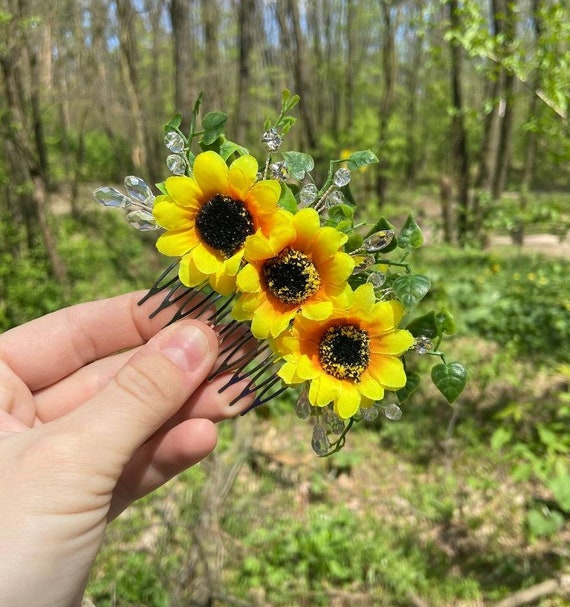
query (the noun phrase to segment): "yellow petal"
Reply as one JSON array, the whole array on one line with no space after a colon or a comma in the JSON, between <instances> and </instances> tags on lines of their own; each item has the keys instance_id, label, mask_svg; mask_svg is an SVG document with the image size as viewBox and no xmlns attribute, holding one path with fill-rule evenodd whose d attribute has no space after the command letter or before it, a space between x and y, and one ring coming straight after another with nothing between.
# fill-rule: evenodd
<instances>
[{"instance_id":1,"label":"yellow petal","mask_svg":"<svg viewBox=\"0 0 570 607\"><path fill-rule=\"evenodd\" d=\"M246 264L241 270L237 276L237 285L240 291L250 293L258 293L261 289L261 285L259 273L255 266L251 264Z\"/></svg>"},{"instance_id":2,"label":"yellow petal","mask_svg":"<svg viewBox=\"0 0 570 607\"><path fill-rule=\"evenodd\" d=\"M247 238L245 243L244 252L244 257L249 261L259 261L271 258L276 255L270 242L259 230L257 233Z\"/></svg>"},{"instance_id":3,"label":"yellow petal","mask_svg":"<svg viewBox=\"0 0 570 607\"><path fill-rule=\"evenodd\" d=\"M184 285L192 287L200 285L207 277L197 270L192 260L192 255L185 255L181 260L179 267L179 278Z\"/></svg>"},{"instance_id":4,"label":"yellow petal","mask_svg":"<svg viewBox=\"0 0 570 607\"><path fill-rule=\"evenodd\" d=\"M390 390L399 389L405 386L407 380L402 361L398 358L394 356L373 354L367 370L381 385Z\"/></svg>"},{"instance_id":5,"label":"yellow petal","mask_svg":"<svg viewBox=\"0 0 570 607\"><path fill-rule=\"evenodd\" d=\"M169 256L181 256L187 253L191 250L196 247L196 240L193 230L182 229L184 230L180 230L168 231L160 236L157 241L156 244L157 249L163 254Z\"/></svg>"},{"instance_id":6,"label":"yellow petal","mask_svg":"<svg viewBox=\"0 0 570 607\"><path fill-rule=\"evenodd\" d=\"M300 383L305 380L303 380L297 376L296 371L296 365L290 362L286 362L279 370L276 374L288 384Z\"/></svg>"},{"instance_id":7,"label":"yellow petal","mask_svg":"<svg viewBox=\"0 0 570 607\"><path fill-rule=\"evenodd\" d=\"M229 170L225 162L221 156L211 150L197 155L195 159L193 171L194 177L202 193L202 199L204 202L210 199L216 194L223 194L227 192L229 187Z\"/></svg>"},{"instance_id":8,"label":"yellow petal","mask_svg":"<svg viewBox=\"0 0 570 607\"><path fill-rule=\"evenodd\" d=\"M164 228L169 230L194 229L194 224L195 212L187 207L183 207L176 203L170 197L162 196L155 204L153 210L153 215L159 225Z\"/></svg>"},{"instance_id":9,"label":"yellow petal","mask_svg":"<svg viewBox=\"0 0 570 607\"><path fill-rule=\"evenodd\" d=\"M200 243L193 251L193 258L197 269L204 274L209 275L215 273L218 269L222 261L207 247Z\"/></svg>"},{"instance_id":10,"label":"yellow petal","mask_svg":"<svg viewBox=\"0 0 570 607\"><path fill-rule=\"evenodd\" d=\"M191 207L198 208L204 200L202 192L194 179L184 176L172 176L167 178L164 185L166 190L172 199L178 204L187 207Z\"/></svg>"},{"instance_id":11,"label":"yellow petal","mask_svg":"<svg viewBox=\"0 0 570 607\"><path fill-rule=\"evenodd\" d=\"M250 188L245 197L247 203L257 215L270 212L275 209L279 199L281 191L280 184L274 180L264 180L256 183Z\"/></svg>"},{"instance_id":12,"label":"yellow petal","mask_svg":"<svg viewBox=\"0 0 570 607\"><path fill-rule=\"evenodd\" d=\"M335 413L342 419L347 419L353 416L358 410L360 404L361 398L359 390L354 384L344 381L341 386L341 390L335 401Z\"/></svg>"},{"instance_id":13,"label":"yellow petal","mask_svg":"<svg viewBox=\"0 0 570 607\"><path fill-rule=\"evenodd\" d=\"M319 387L317 395L317 402L318 406L324 406L336 399L339 393L341 386L340 382L334 378L327 375L323 374L320 379Z\"/></svg>"},{"instance_id":14,"label":"yellow petal","mask_svg":"<svg viewBox=\"0 0 570 607\"><path fill-rule=\"evenodd\" d=\"M229 169L229 181L232 194L243 200L247 192L255 182L257 174L258 166L257 160L252 156L248 155L244 155L235 160L231 165Z\"/></svg>"},{"instance_id":15,"label":"yellow petal","mask_svg":"<svg viewBox=\"0 0 570 607\"><path fill-rule=\"evenodd\" d=\"M336 229L331 227L323 227L318 232L312 243L312 256L315 263L318 263L328 258L337 253L342 245L347 240L347 236Z\"/></svg>"},{"instance_id":16,"label":"yellow petal","mask_svg":"<svg viewBox=\"0 0 570 607\"><path fill-rule=\"evenodd\" d=\"M312 242L320 228L320 220L319 215L313 208L308 208L298 211L293 218L293 222L296 232L296 246L303 250L309 250Z\"/></svg>"},{"instance_id":17,"label":"yellow petal","mask_svg":"<svg viewBox=\"0 0 570 607\"><path fill-rule=\"evenodd\" d=\"M344 285L354 269L354 260L350 255L343 253L337 253L336 255L322 262L318 266L319 270L326 282L338 286Z\"/></svg>"},{"instance_id":18,"label":"yellow petal","mask_svg":"<svg viewBox=\"0 0 570 607\"><path fill-rule=\"evenodd\" d=\"M243 249L241 249L225 261L224 266L224 272L229 275L234 276L237 274L240 268L243 257Z\"/></svg>"},{"instance_id":19,"label":"yellow petal","mask_svg":"<svg viewBox=\"0 0 570 607\"><path fill-rule=\"evenodd\" d=\"M306 380L313 379L317 377L323 373L312 361L309 357L305 355L301 355L298 361L297 370L298 376Z\"/></svg>"},{"instance_id":20,"label":"yellow petal","mask_svg":"<svg viewBox=\"0 0 570 607\"><path fill-rule=\"evenodd\" d=\"M274 313L270 305L266 301L254 312L251 327L251 331L256 338L260 339L264 339L269 336L274 320L275 320Z\"/></svg>"},{"instance_id":21,"label":"yellow petal","mask_svg":"<svg viewBox=\"0 0 570 607\"><path fill-rule=\"evenodd\" d=\"M332 314L333 310L333 306L332 302L328 301L317 301L312 303L304 304L301 309L301 312L304 317L313 320L323 320L327 318Z\"/></svg>"},{"instance_id":22,"label":"yellow petal","mask_svg":"<svg viewBox=\"0 0 570 607\"><path fill-rule=\"evenodd\" d=\"M214 274L211 274L209 278L211 287L218 293L222 295L231 295L236 289L236 277L226 272L223 265L220 270Z\"/></svg>"},{"instance_id":23,"label":"yellow petal","mask_svg":"<svg viewBox=\"0 0 570 607\"><path fill-rule=\"evenodd\" d=\"M292 318L296 315L296 310L295 309L285 312L279 312L274 316L274 320L270 332L272 337L276 337L285 331L288 327Z\"/></svg>"},{"instance_id":24,"label":"yellow petal","mask_svg":"<svg viewBox=\"0 0 570 607\"><path fill-rule=\"evenodd\" d=\"M371 351L374 353L383 354L400 355L407 351L414 343L414 338L410 332L405 330L396 330L371 340Z\"/></svg>"},{"instance_id":25,"label":"yellow petal","mask_svg":"<svg viewBox=\"0 0 570 607\"><path fill-rule=\"evenodd\" d=\"M369 283L364 283L366 284L361 285L354 291L353 298L353 308L361 308L365 310L371 310L374 305L375 301L375 295L373 286ZM384 303L390 303L389 301Z\"/></svg>"},{"instance_id":26,"label":"yellow petal","mask_svg":"<svg viewBox=\"0 0 570 607\"><path fill-rule=\"evenodd\" d=\"M374 377L365 371L361 376L359 380L358 385L361 394L365 396L373 401L377 401L382 399L384 395L384 388L373 378Z\"/></svg>"}]
</instances>

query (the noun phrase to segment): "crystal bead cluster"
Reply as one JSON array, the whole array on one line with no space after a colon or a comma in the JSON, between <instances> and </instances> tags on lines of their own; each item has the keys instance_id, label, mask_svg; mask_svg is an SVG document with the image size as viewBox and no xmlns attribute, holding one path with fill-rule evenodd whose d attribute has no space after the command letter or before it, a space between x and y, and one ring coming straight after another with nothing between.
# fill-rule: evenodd
<instances>
[{"instance_id":1,"label":"crystal bead cluster","mask_svg":"<svg viewBox=\"0 0 570 607\"><path fill-rule=\"evenodd\" d=\"M108 186L98 187L93 194L95 200L104 206L110 207L121 208L128 210L126 217L127 222L133 227L140 231L147 231L159 229L152 213L155 198L150 188L141 178L134 176L127 176L124 180L124 186L127 192L127 196L115 188Z\"/></svg>"}]
</instances>

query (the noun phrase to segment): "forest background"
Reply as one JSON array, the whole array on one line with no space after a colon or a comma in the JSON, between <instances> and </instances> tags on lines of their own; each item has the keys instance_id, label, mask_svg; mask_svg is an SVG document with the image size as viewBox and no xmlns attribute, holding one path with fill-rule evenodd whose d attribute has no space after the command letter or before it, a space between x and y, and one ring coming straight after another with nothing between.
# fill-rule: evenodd
<instances>
[{"instance_id":1,"label":"forest background","mask_svg":"<svg viewBox=\"0 0 570 607\"><path fill-rule=\"evenodd\" d=\"M310 430L291 414L292 401L285 399L224 427L218 453L118 520L92 576L87 597L97 605L460 605L569 605L570 422L570 306L568 229L570 225L570 6L561 0L63 0L1 0L0 5L0 331L73 302L150 286L165 263L154 251L153 236L136 234L118 214L100 212L90 194L96 185L120 185L125 175L135 174L154 184L166 178L163 125L177 111L187 120L198 94L203 91L203 109L229 112L228 135L260 156L263 119L277 115L282 89L299 93L298 121L287 139L287 147L310 153L324 174L327 160L358 149L373 149L381 161L355 177L354 191L363 214L370 219L382 214L398 225L412 211L425 231L426 243L413 260L435 283L429 303L453 311L458 329L447 349L470 368L470 385L452 410L427 386L419 390L397 423L386 421L359 427L343 453L324 461L309 453Z\"/></svg>"}]
</instances>

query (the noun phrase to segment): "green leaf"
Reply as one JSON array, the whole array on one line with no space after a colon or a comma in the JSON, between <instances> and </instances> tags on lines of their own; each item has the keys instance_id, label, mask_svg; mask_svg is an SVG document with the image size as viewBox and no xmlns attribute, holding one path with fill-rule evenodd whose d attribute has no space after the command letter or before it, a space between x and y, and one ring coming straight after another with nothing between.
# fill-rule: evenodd
<instances>
[{"instance_id":1,"label":"green leaf","mask_svg":"<svg viewBox=\"0 0 570 607\"><path fill-rule=\"evenodd\" d=\"M450 335L456 332L456 324L454 318L452 314L446 310L441 310L436 316L436 320L438 327L438 335L445 334L443 333Z\"/></svg>"},{"instance_id":2,"label":"green leaf","mask_svg":"<svg viewBox=\"0 0 570 607\"><path fill-rule=\"evenodd\" d=\"M431 286L431 281L426 276L420 275L406 274L395 279L392 285L393 290L405 309L409 310L419 303L428 292Z\"/></svg>"},{"instance_id":3,"label":"green leaf","mask_svg":"<svg viewBox=\"0 0 570 607\"><path fill-rule=\"evenodd\" d=\"M545 507L540 509L534 508L528 511L527 517L527 521L530 533L534 536L539 537L546 537L551 536L558 532L564 523L564 518L560 512L551 511Z\"/></svg>"},{"instance_id":4,"label":"green leaf","mask_svg":"<svg viewBox=\"0 0 570 607\"><path fill-rule=\"evenodd\" d=\"M561 510L562 510L566 513L570 513L570 474L566 473L561 473L548 481L547 485Z\"/></svg>"},{"instance_id":5,"label":"green leaf","mask_svg":"<svg viewBox=\"0 0 570 607\"><path fill-rule=\"evenodd\" d=\"M164 125L164 132L166 133L172 130L179 131L179 129L182 123L182 119L183 119L181 114L177 113L174 117L171 118L169 122Z\"/></svg>"},{"instance_id":6,"label":"green leaf","mask_svg":"<svg viewBox=\"0 0 570 607\"><path fill-rule=\"evenodd\" d=\"M356 232L354 232L349 236L348 240L345 244L344 248L345 252L350 252L360 248L363 242L362 236Z\"/></svg>"},{"instance_id":7,"label":"green leaf","mask_svg":"<svg viewBox=\"0 0 570 607\"><path fill-rule=\"evenodd\" d=\"M345 204L341 204L330 208L328 212L329 219L330 219L336 222L347 219L352 219L354 215L354 208L350 206Z\"/></svg>"},{"instance_id":8,"label":"green leaf","mask_svg":"<svg viewBox=\"0 0 570 607\"><path fill-rule=\"evenodd\" d=\"M442 363L433 367L431 371L431 377L434 384L451 405L463 390L466 384L467 378L467 372L465 368L462 364L455 362L450 363Z\"/></svg>"},{"instance_id":9,"label":"green leaf","mask_svg":"<svg viewBox=\"0 0 570 607\"><path fill-rule=\"evenodd\" d=\"M238 154L239 156L246 155L249 153L247 149L240 145L235 142L228 140L224 140L220 147L220 155L227 161L229 157L234 154Z\"/></svg>"},{"instance_id":10,"label":"green leaf","mask_svg":"<svg viewBox=\"0 0 570 607\"><path fill-rule=\"evenodd\" d=\"M413 372L406 372L407 380L405 386L396 392L399 403L403 403L405 401L418 389L420 382L420 377L417 373Z\"/></svg>"},{"instance_id":11,"label":"green leaf","mask_svg":"<svg viewBox=\"0 0 570 607\"><path fill-rule=\"evenodd\" d=\"M308 154L300 152L291 151L289 152L284 152L283 157L286 163L289 174L295 179L300 180L304 178L306 173L311 171L314 167L314 159Z\"/></svg>"},{"instance_id":12,"label":"green leaf","mask_svg":"<svg viewBox=\"0 0 570 607\"><path fill-rule=\"evenodd\" d=\"M404 328L411 332L414 337L424 336L430 339L435 339L440 333L435 313L433 311L414 319Z\"/></svg>"},{"instance_id":13,"label":"green leaf","mask_svg":"<svg viewBox=\"0 0 570 607\"><path fill-rule=\"evenodd\" d=\"M356 170L375 163L379 162L377 156L370 150L364 150L360 151L354 152L347 158L348 168L352 170Z\"/></svg>"},{"instance_id":14,"label":"green leaf","mask_svg":"<svg viewBox=\"0 0 570 607\"><path fill-rule=\"evenodd\" d=\"M512 436L512 431L510 428L500 427L492 434L491 440L491 448L498 451L511 440Z\"/></svg>"},{"instance_id":15,"label":"green leaf","mask_svg":"<svg viewBox=\"0 0 570 607\"><path fill-rule=\"evenodd\" d=\"M213 144L222 134L229 115L222 112L209 112L203 117L202 126L205 132L200 140L205 146Z\"/></svg>"},{"instance_id":16,"label":"green leaf","mask_svg":"<svg viewBox=\"0 0 570 607\"><path fill-rule=\"evenodd\" d=\"M291 212L292 213L296 213L297 209L297 202L295 197L292 191L285 183L281 183L281 190L280 197L278 203L281 207Z\"/></svg>"},{"instance_id":17,"label":"green leaf","mask_svg":"<svg viewBox=\"0 0 570 607\"><path fill-rule=\"evenodd\" d=\"M423 243L423 233L411 214L408 217L397 238L397 246L401 248L409 250L420 247Z\"/></svg>"},{"instance_id":18,"label":"green leaf","mask_svg":"<svg viewBox=\"0 0 570 607\"><path fill-rule=\"evenodd\" d=\"M388 221L385 217L381 217L368 232L365 237L369 236L379 231L384 230L391 230L395 231L394 225ZM391 243L382 249L382 254L387 253L393 250L398 246L397 239L393 239Z\"/></svg>"}]
</instances>

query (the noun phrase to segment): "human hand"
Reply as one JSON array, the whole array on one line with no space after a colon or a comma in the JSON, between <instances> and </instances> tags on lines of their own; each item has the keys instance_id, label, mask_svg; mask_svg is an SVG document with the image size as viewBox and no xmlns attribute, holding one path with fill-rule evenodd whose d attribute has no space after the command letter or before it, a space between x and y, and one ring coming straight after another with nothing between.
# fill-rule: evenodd
<instances>
[{"instance_id":1,"label":"human hand","mask_svg":"<svg viewBox=\"0 0 570 607\"><path fill-rule=\"evenodd\" d=\"M208 326L196 320L184 320L161 330L166 321L164 313L151 320L152 300L139 308L136 303L143 293L135 293L67 308L28 323L0 335L0 604L14 607L75 605L81 601L89 570L100 547L107 522L136 499L152 491L173 476L207 456L214 449L218 435L213 422L235 415L250 404L246 399L231 409L228 404L241 391L239 384L219 393L224 378L205 382L217 359L217 338Z\"/></svg>"}]
</instances>

